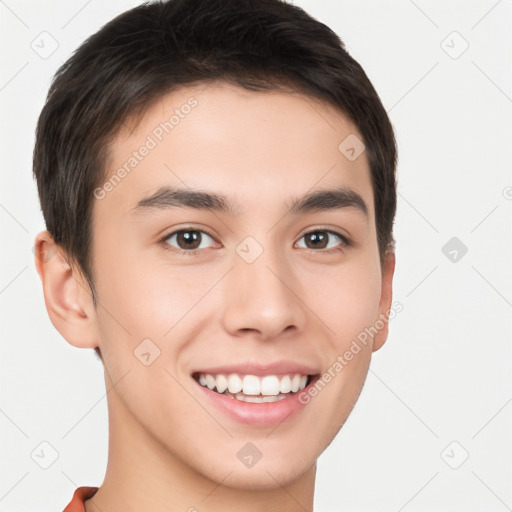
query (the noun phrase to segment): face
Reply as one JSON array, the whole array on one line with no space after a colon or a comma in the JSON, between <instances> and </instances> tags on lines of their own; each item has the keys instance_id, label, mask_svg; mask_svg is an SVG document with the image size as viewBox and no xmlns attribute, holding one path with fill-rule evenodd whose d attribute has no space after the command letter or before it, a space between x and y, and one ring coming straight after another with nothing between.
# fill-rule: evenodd
<instances>
[{"instance_id":1,"label":"face","mask_svg":"<svg viewBox=\"0 0 512 512\"><path fill-rule=\"evenodd\" d=\"M100 305L95 312L95 328L107 373L116 387L108 394L113 435L131 432L145 447L158 447L159 457L167 464L181 466L220 483L229 473L229 486L266 489L293 481L308 471L345 422L358 397L366 377L372 353L383 343L384 336L357 341L390 308L390 269L381 268L377 243L373 194L367 155L339 149L340 143L363 139L354 125L335 108L302 95L277 92L257 93L220 83L179 89L155 102L135 128L126 126L113 143L104 184L96 190L93 211L93 272ZM321 201L302 202L303 196L334 190Z\"/></svg>"}]
</instances>

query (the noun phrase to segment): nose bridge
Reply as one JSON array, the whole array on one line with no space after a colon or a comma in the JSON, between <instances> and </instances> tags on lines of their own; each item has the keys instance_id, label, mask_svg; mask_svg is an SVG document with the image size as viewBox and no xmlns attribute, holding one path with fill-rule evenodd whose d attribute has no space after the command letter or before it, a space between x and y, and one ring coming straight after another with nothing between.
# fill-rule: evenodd
<instances>
[{"instance_id":1,"label":"nose bridge","mask_svg":"<svg viewBox=\"0 0 512 512\"><path fill-rule=\"evenodd\" d=\"M248 236L236 247L233 262L233 270L229 274L225 289L225 309L223 317L226 329L233 334L241 330L256 330L265 338L272 338L291 326L301 329L304 321L304 309L294 290L300 284L295 282L292 272L278 246L269 247L272 238L268 237L265 246L254 237Z\"/></svg>"}]
</instances>

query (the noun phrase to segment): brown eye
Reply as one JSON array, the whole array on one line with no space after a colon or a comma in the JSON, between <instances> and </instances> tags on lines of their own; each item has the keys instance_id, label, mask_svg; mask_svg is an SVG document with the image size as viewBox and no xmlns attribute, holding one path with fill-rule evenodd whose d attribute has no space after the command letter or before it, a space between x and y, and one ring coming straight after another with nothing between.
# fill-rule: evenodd
<instances>
[{"instance_id":1,"label":"brown eye","mask_svg":"<svg viewBox=\"0 0 512 512\"><path fill-rule=\"evenodd\" d=\"M325 249L328 242L329 236L324 232L316 231L305 235L305 239L312 245L310 247L307 242L306 244L309 248L316 249Z\"/></svg>"},{"instance_id":2,"label":"brown eye","mask_svg":"<svg viewBox=\"0 0 512 512\"><path fill-rule=\"evenodd\" d=\"M336 232L327 230L316 230L305 234L301 239L306 240L306 247L304 248L315 250L328 252L340 250L344 247L349 245L348 239L342 235ZM334 246L332 244L334 240Z\"/></svg>"},{"instance_id":3,"label":"brown eye","mask_svg":"<svg viewBox=\"0 0 512 512\"><path fill-rule=\"evenodd\" d=\"M164 239L165 243L169 245L179 252L189 252L206 248L203 243L205 236L212 241L212 237L203 231L192 229L182 229L172 233ZM172 242L178 245L176 248Z\"/></svg>"}]
</instances>

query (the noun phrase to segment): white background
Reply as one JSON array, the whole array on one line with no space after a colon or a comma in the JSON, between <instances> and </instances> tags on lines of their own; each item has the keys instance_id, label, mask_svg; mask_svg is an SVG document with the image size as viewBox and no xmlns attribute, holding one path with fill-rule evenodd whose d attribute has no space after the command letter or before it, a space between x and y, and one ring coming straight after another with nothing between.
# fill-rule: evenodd
<instances>
[{"instance_id":1,"label":"white background","mask_svg":"<svg viewBox=\"0 0 512 512\"><path fill-rule=\"evenodd\" d=\"M377 89L395 127L399 148L397 238L397 265L394 282L394 298L405 308L391 323L389 340L374 356L366 384L354 411L330 447L320 458L314 511L512 511L512 166L512 0L448 1L434 0L356 1L298 0L294 2L338 33ZM0 512L61 511L78 485L101 485L106 467L108 442L107 410L102 367L92 351L73 348L56 331L48 318L32 252L34 236L45 227L31 170L35 125L53 74L84 39L117 14L140 3L136 1L65 0L1 0L0 5L0 63L1 147L0 225L2 236L0 287L1 342L0 431ZM60 456L48 469L42 469L30 456L43 440L51 444ZM42 59L32 48L46 30L59 45L51 56ZM469 249L457 262L450 261L441 248L455 236Z\"/></svg>"}]
</instances>

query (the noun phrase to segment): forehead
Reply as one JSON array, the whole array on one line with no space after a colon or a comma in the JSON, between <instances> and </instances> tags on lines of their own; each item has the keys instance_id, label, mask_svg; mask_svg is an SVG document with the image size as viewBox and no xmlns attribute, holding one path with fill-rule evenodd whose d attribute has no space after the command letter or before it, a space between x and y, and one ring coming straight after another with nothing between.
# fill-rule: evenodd
<instances>
[{"instance_id":1,"label":"forehead","mask_svg":"<svg viewBox=\"0 0 512 512\"><path fill-rule=\"evenodd\" d=\"M346 152L347 146L354 146L358 153L362 144L362 137L355 125L338 109L326 103L302 94L277 91L255 92L222 82L180 88L157 99L136 123L132 120L124 125L111 145L104 181L100 185L103 197L94 207L94 215L128 215L139 202L165 186L206 190L227 196L237 205L237 213L243 215L252 209L289 207L294 199L316 189L343 187L356 192L366 203L369 217L373 218L373 196L368 162L364 151L356 158Z\"/></svg>"}]
</instances>

